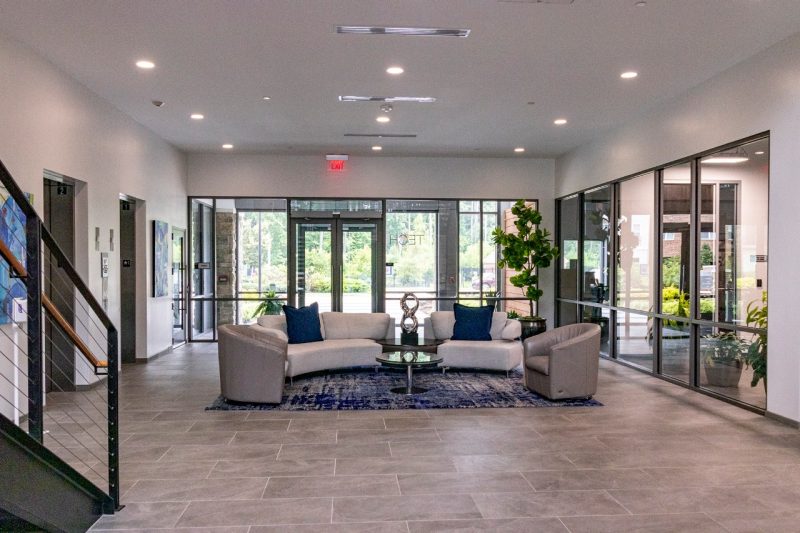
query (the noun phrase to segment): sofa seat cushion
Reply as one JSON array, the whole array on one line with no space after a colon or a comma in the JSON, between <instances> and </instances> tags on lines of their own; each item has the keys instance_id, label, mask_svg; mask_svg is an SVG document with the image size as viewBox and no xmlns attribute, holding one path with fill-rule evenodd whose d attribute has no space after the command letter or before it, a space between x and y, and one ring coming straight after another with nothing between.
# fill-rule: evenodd
<instances>
[{"instance_id":1,"label":"sofa seat cushion","mask_svg":"<svg viewBox=\"0 0 800 533\"><path fill-rule=\"evenodd\" d=\"M549 375L549 365L550 357L547 355L539 355L537 356L528 356L525 363L527 368L535 371L540 373L544 375Z\"/></svg>"},{"instance_id":2,"label":"sofa seat cushion","mask_svg":"<svg viewBox=\"0 0 800 533\"><path fill-rule=\"evenodd\" d=\"M348 339L366 339L379 340L386 337L390 320L390 316L386 313L359 313L325 312L321 314L321 319L324 324L325 340Z\"/></svg>"},{"instance_id":3,"label":"sofa seat cushion","mask_svg":"<svg viewBox=\"0 0 800 533\"><path fill-rule=\"evenodd\" d=\"M328 369L342 368L373 365L377 364L375 358L382 352L382 347L374 341L366 339L333 339L323 341L289 345L287 358L289 362L289 368L286 375L295 376L306 373Z\"/></svg>"},{"instance_id":4,"label":"sofa seat cushion","mask_svg":"<svg viewBox=\"0 0 800 533\"><path fill-rule=\"evenodd\" d=\"M519 366L522 360L522 344L516 341L496 340L480 342L471 341L449 340L438 347L437 353L443 357L443 366L497 370L508 371Z\"/></svg>"}]
</instances>

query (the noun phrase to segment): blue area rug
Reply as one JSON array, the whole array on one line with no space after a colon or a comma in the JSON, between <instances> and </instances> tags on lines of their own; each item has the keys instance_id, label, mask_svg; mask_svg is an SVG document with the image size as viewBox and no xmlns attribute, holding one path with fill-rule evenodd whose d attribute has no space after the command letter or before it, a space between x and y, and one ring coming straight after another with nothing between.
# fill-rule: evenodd
<instances>
[{"instance_id":1,"label":"blue area rug","mask_svg":"<svg viewBox=\"0 0 800 533\"><path fill-rule=\"evenodd\" d=\"M512 371L509 377L502 373L460 370L448 371L444 376L440 371L426 372L415 372L413 385L430 389L426 392L409 396L390 392L391 387L405 386L405 373L383 369L377 373L371 368L340 371L296 378L293 385L286 384L282 403L278 405L232 402L220 396L205 410L274 410L297 411L324 410L444 409L602 406L597 400L574 400L552 401L528 390L523 383L521 370Z\"/></svg>"}]
</instances>

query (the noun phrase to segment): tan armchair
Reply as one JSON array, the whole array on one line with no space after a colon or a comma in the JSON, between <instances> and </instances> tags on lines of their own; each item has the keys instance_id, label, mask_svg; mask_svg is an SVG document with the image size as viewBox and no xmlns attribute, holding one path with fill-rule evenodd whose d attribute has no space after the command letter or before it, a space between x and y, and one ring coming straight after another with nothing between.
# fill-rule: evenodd
<instances>
[{"instance_id":1,"label":"tan armchair","mask_svg":"<svg viewBox=\"0 0 800 533\"><path fill-rule=\"evenodd\" d=\"M562 399L590 397L596 393L598 376L601 329L598 324L582 323L560 327L526 339L523 344L524 348L524 380L527 388L550 399Z\"/></svg>"},{"instance_id":2,"label":"tan armchair","mask_svg":"<svg viewBox=\"0 0 800 533\"><path fill-rule=\"evenodd\" d=\"M271 334L264 328L240 325L223 325L218 328L219 344L218 348L221 391L222 396L233 401L259 403L278 403L282 402L288 346L286 339L278 335Z\"/></svg>"}]
</instances>

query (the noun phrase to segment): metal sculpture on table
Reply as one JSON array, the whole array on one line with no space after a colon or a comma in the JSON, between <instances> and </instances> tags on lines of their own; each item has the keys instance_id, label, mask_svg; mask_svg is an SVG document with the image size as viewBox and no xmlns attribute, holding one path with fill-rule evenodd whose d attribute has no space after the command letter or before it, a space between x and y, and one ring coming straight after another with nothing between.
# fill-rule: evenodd
<instances>
[{"instance_id":1,"label":"metal sculpture on table","mask_svg":"<svg viewBox=\"0 0 800 533\"><path fill-rule=\"evenodd\" d=\"M418 337L417 331L418 327L418 322L415 314L419 307L419 300L413 293L407 292L402 297L400 301L400 305L403 312L403 316L400 324L402 332L401 339L416 340ZM411 307L409 307L409 300L411 303Z\"/></svg>"}]
</instances>

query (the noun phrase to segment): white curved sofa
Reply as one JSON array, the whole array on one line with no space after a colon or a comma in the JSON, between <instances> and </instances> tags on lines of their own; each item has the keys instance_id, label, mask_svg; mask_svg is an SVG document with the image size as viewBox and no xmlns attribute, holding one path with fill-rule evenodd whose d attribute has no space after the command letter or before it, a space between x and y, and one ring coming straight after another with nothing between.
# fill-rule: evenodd
<instances>
[{"instance_id":1,"label":"white curved sofa","mask_svg":"<svg viewBox=\"0 0 800 533\"><path fill-rule=\"evenodd\" d=\"M446 339L444 343L438 347L437 353L442 356L444 367L474 368L504 371L508 372L521 364L523 355L523 344L517 340L521 333L521 326L518 320L508 319L506 312L494 312L490 333L492 341L479 341L451 340L455 319L453 311L436 311L431 313L431 317L424 320L424 330L426 336L438 339Z\"/></svg>"},{"instance_id":2,"label":"white curved sofa","mask_svg":"<svg viewBox=\"0 0 800 533\"><path fill-rule=\"evenodd\" d=\"M382 351L382 346L375 341L395 336L395 321L386 313L358 313L324 312L320 314L321 333L324 341L295 344L288 344L286 376L291 377L315 371L362 366L376 365L376 358ZM285 315L265 315L257 318L257 325L251 326L288 340Z\"/></svg>"}]
</instances>

